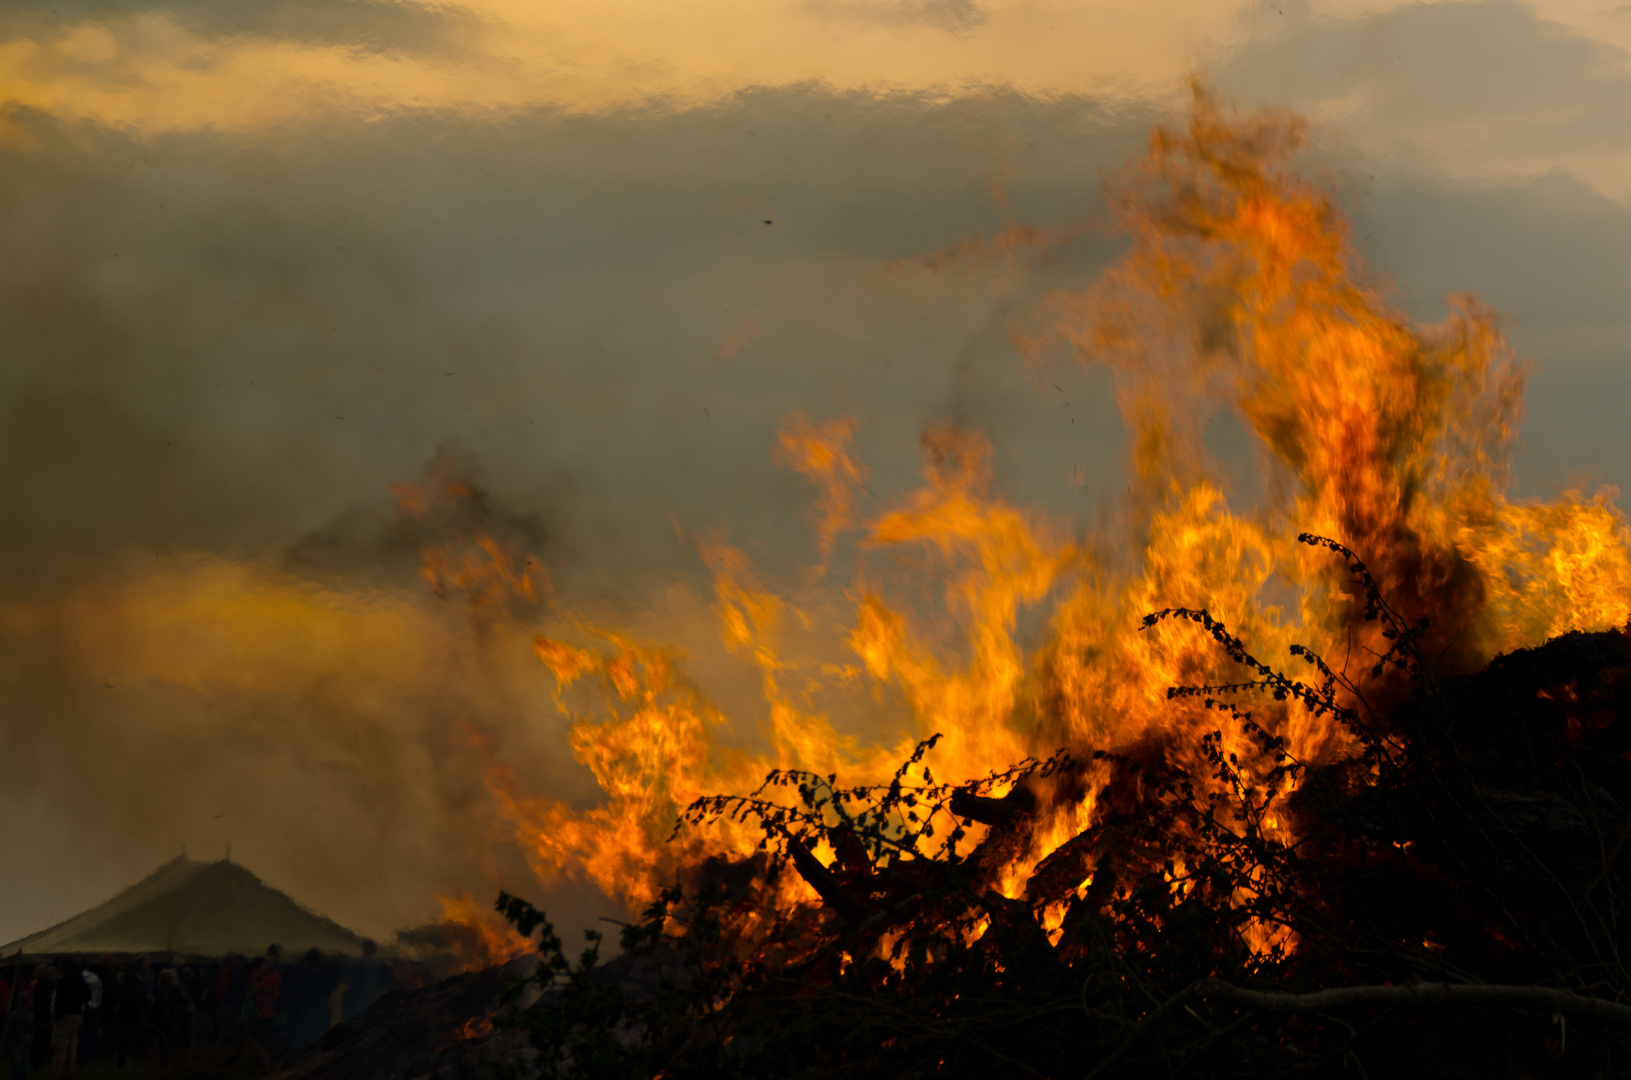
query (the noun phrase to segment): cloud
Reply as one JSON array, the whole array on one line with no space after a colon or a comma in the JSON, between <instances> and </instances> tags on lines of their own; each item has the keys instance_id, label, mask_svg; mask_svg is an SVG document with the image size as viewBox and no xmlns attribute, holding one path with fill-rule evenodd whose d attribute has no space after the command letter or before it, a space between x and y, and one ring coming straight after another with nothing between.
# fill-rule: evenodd
<instances>
[{"instance_id":1,"label":"cloud","mask_svg":"<svg viewBox=\"0 0 1631 1080\"><path fill-rule=\"evenodd\" d=\"M807 0L806 9L823 21L871 26L923 25L956 34L969 32L987 21L990 13L972 0L837 0Z\"/></svg>"},{"instance_id":2,"label":"cloud","mask_svg":"<svg viewBox=\"0 0 1631 1080\"><path fill-rule=\"evenodd\" d=\"M696 106L722 102L741 89L822 82L841 90L888 89L955 97L973 86L1006 86L1027 95L1090 94L1125 98L1170 97L1184 69L1232 34L1236 4L1185 0L1174 10L1100 2L1000 0L705 0L681 6L629 1L543 5L527 0L480 0L432 5L283 0L267 5L211 5L192 0L152 2L114 14L69 9L64 16L31 5L0 20L0 70L11 101L57 115L151 131L206 127L247 130L335 115L442 109L476 113L546 106L595 113L655 102ZM99 36L97 62L84 61L87 27Z\"/></svg>"},{"instance_id":3,"label":"cloud","mask_svg":"<svg viewBox=\"0 0 1631 1080\"><path fill-rule=\"evenodd\" d=\"M1390 177L1372 187L1368 206L1354 224L1373 267L1393 278L1415 314L1425 320L1440 318L1447 294L1469 290L1507 315L1507 331L1519 353L1532 359L1515 481L1522 494L1544 496L1570 484L1609 481L1631 492L1631 442L1618 418L1631 403L1626 357L1631 354L1631 319L1621 299L1631 292L1631 209L1607 198L1561 168L1536 177L1477 184L1455 183L1443 177Z\"/></svg>"},{"instance_id":4,"label":"cloud","mask_svg":"<svg viewBox=\"0 0 1631 1080\"><path fill-rule=\"evenodd\" d=\"M252 4L223 4L200 0L165 0L159 3L134 4L117 0L14 0L0 14L0 39L72 37L93 29L112 37L125 38L160 19L204 38L228 40L261 39L316 47L335 46L372 52L397 52L444 57L457 56L460 46L483 21L472 9L414 0L344 0L335 4L318 0L266 0Z\"/></svg>"},{"instance_id":5,"label":"cloud","mask_svg":"<svg viewBox=\"0 0 1631 1080\"><path fill-rule=\"evenodd\" d=\"M1396 167L1442 169L1464 178L1539 174L1563 166L1621 202L1631 203L1631 131L1624 119L1631 111L1631 53L1544 17L1531 5L1507 0L1414 4L1355 19L1278 19L1271 8L1261 8L1251 22L1255 35L1211 70L1219 85L1244 103L1270 102L1308 111L1372 159L1391 159Z\"/></svg>"}]
</instances>

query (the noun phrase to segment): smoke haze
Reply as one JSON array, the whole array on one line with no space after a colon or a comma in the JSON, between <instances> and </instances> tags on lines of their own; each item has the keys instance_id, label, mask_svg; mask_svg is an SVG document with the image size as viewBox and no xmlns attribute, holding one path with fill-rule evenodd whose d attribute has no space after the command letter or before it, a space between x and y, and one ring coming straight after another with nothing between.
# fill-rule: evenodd
<instances>
[{"instance_id":1,"label":"smoke haze","mask_svg":"<svg viewBox=\"0 0 1631 1080\"><path fill-rule=\"evenodd\" d=\"M1536 361L1516 469L1519 493L1545 494L1570 481L1627 483L1631 266L1631 74L1618 27L1515 3L1429 4L1361 11L1244 5L1173 38L1128 14L1091 36L1073 19L1051 34L1000 4L788 4L760 17L771 39L796 22L783 78L733 36L703 61L637 64L647 30L601 67L528 81L528 57L498 50L509 6L281 3L238 9L176 2L144 6L16 4L0 23L0 370L0 685L1 941L78 912L177 852L232 856L327 914L376 936L437 915L437 896L540 888L495 822L481 776L488 753L574 806L595 801L531 639L568 609L611 615L650 640L685 640L696 679L734 717L757 709L749 664L713 641L700 535L723 534L773 576L817 562L809 483L774 461L775 432L787 415L852 416L874 510L914 482L924 425L951 419L991 438L1001 495L1085 527L1113 512L1124 466L1123 430L1104 375L1067 362L1029 367L1010 346L1010 329L1049 291L1088 284L1120 248L1091 229L1016 259L937 263L924 257L1018 222L1060 228L1101 217L1098 186L1173 108L1179 73L1199 60L1226 96L1308 110L1362 250L1419 319L1441 318L1447 293L1471 290L1508 316L1514 346ZM420 549L459 541L468 522L407 514L390 489L451 461L485 498L481 527L536 565L538 598L481 605L425 581ZM1082 73L1055 55L1086 36L1124 41L1124 58ZM587 920L606 902L560 883L550 902ZM617 91L619 65L670 72L632 97ZM726 19L728 5L706 5L694 33Z\"/></svg>"}]
</instances>

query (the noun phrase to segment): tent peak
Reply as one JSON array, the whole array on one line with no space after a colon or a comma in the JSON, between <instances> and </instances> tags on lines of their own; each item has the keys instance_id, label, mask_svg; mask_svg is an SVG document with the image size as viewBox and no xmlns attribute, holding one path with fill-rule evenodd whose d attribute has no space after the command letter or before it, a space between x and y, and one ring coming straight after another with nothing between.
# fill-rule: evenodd
<instances>
[{"instance_id":1,"label":"tent peak","mask_svg":"<svg viewBox=\"0 0 1631 1080\"><path fill-rule=\"evenodd\" d=\"M20 950L31 955L141 953L218 956L233 952L257 956L273 941L292 953L315 948L326 953L361 954L361 937L313 911L261 879L249 869L226 858L200 862L181 853L106 902L18 941L0 947L7 954Z\"/></svg>"}]
</instances>

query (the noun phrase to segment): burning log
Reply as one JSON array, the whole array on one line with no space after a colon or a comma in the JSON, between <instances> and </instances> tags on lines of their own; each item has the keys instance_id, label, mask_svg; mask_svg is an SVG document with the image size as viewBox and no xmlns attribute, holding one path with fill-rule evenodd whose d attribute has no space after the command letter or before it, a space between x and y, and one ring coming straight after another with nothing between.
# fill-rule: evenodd
<instances>
[{"instance_id":1,"label":"burning log","mask_svg":"<svg viewBox=\"0 0 1631 1080\"><path fill-rule=\"evenodd\" d=\"M989 932L982 940L987 947L1001 954L1010 956L1023 953L1045 953L1052 948L1047 936L1037 923L1032 906L1024 901L1007 898L994 891L987 891L981 899L981 904L991 920Z\"/></svg>"},{"instance_id":2,"label":"burning log","mask_svg":"<svg viewBox=\"0 0 1631 1080\"><path fill-rule=\"evenodd\" d=\"M1034 792L1024 786L1017 786L1002 798L992 798L975 794L965 790L958 790L951 797L950 810L953 815L990 826L1016 824L1019 819L1033 815L1037 808L1037 799Z\"/></svg>"},{"instance_id":3,"label":"burning log","mask_svg":"<svg viewBox=\"0 0 1631 1080\"><path fill-rule=\"evenodd\" d=\"M864 914L858 905L847 896L842 886L830 869L820 862L799 837L783 830L789 854L800 875L817 893L833 912L852 925L862 922Z\"/></svg>"},{"instance_id":4,"label":"burning log","mask_svg":"<svg viewBox=\"0 0 1631 1080\"><path fill-rule=\"evenodd\" d=\"M874 868L864 845L853 829L847 826L832 830L829 838L837 856L837 865L845 877L853 881L869 881L874 875Z\"/></svg>"}]
</instances>

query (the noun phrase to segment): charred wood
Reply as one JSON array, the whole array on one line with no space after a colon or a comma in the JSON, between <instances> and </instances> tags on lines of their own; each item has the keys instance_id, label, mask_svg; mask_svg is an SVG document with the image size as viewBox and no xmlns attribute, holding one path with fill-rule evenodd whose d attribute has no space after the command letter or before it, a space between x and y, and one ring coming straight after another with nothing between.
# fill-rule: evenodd
<instances>
[{"instance_id":1,"label":"charred wood","mask_svg":"<svg viewBox=\"0 0 1631 1080\"><path fill-rule=\"evenodd\" d=\"M789 833L784 833L789 854L797 871L816 892L830 909L847 922L854 924L861 922L864 917L863 911L847 894L837 878L830 869L820 862L801 839Z\"/></svg>"},{"instance_id":2,"label":"charred wood","mask_svg":"<svg viewBox=\"0 0 1631 1080\"><path fill-rule=\"evenodd\" d=\"M961 790L954 793L950 801L950 811L956 816L991 826L1013 823L1016 819L1033 814L1038 806L1035 794L1026 787L1017 787L1001 798L992 798Z\"/></svg>"}]
</instances>

